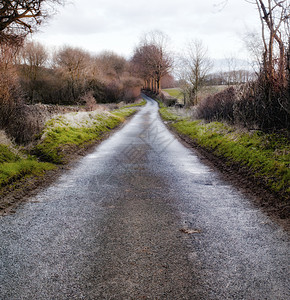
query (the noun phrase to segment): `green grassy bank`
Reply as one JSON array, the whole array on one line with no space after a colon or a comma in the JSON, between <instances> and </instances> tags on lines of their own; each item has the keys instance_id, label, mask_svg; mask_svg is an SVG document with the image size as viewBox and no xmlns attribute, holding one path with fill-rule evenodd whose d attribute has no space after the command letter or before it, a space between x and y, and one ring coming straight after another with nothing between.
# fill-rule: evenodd
<instances>
[{"instance_id":1,"label":"green grassy bank","mask_svg":"<svg viewBox=\"0 0 290 300\"><path fill-rule=\"evenodd\" d=\"M15 154L12 148L5 145L0 145L0 187L2 187L28 175L42 175L46 171L53 169L55 165L48 163L44 162L40 162L34 157L25 157L19 154Z\"/></svg>"},{"instance_id":2,"label":"green grassy bank","mask_svg":"<svg viewBox=\"0 0 290 300\"><path fill-rule=\"evenodd\" d=\"M41 134L37 137L38 143L29 150L24 150L15 145L2 144L0 139L0 188L26 177L27 176L42 176L46 171L54 169L60 164L64 164L68 162L73 154L94 144L103 138L106 133L122 123L130 116L136 112L135 106L143 106L146 102L145 100L137 104L131 104L110 112L106 111L99 111L70 113L58 116L49 120Z\"/></svg>"},{"instance_id":3,"label":"green grassy bank","mask_svg":"<svg viewBox=\"0 0 290 300\"><path fill-rule=\"evenodd\" d=\"M163 119L167 121L170 126L179 133L188 137L197 145L208 151L218 157L224 159L225 163L231 165L237 165L246 170L249 175L257 179L273 192L279 193L284 198L289 198L290 192L290 188L289 184L290 180L290 144L288 139L282 134L269 134L259 131L250 131L243 130L218 122L205 123L201 120L194 121L189 119L185 119L173 113L167 108L161 106L160 113Z\"/></svg>"},{"instance_id":4,"label":"green grassy bank","mask_svg":"<svg viewBox=\"0 0 290 300\"><path fill-rule=\"evenodd\" d=\"M105 111L101 112L96 111L89 113L73 113L59 116L50 120L47 124L41 135L40 142L33 148L32 153L38 157L42 161L50 162L56 164L65 164L69 159L70 155L80 148L85 148L91 144L101 139L104 135L106 133L120 124L125 121L125 119L136 112L136 109L128 107L127 108L123 108L109 112Z\"/></svg>"}]
</instances>

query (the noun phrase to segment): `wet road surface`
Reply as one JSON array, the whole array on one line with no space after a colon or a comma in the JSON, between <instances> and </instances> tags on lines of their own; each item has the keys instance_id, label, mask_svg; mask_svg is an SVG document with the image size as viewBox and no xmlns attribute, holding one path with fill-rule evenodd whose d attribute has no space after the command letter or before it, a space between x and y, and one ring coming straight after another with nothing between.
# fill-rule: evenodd
<instances>
[{"instance_id":1,"label":"wet road surface","mask_svg":"<svg viewBox=\"0 0 290 300\"><path fill-rule=\"evenodd\" d=\"M260 211L243 195L228 183L221 180L216 172L203 164L192 150L181 145L159 120L157 103L147 98L148 103L127 125L97 147L93 153L86 156L72 169L58 179L55 183L21 206L15 214L0 218L0 299L195 299L289 299L289 235Z\"/></svg>"}]
</instances>

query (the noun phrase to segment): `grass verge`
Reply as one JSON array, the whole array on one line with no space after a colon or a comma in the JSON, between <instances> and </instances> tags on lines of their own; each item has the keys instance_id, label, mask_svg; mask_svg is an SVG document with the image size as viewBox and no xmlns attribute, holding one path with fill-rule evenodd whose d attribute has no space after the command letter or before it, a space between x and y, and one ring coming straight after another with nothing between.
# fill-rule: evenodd
<instances>
[{"instance_id":1,"label":"grass verge","mask_svg":"<svg viewBox=\"0 0 290 300\"><path fill-rule=\"evenodd\" d=\"M120 124L125 121L125 119L135 113L136 109L125 107L111 112L101 111L96 111L89 113L72 113L56 117L52 119L47 123L45 128L41 135L40 142L33 148L32 153L43 161L50 162L56 164L63 164L67 163L70 155L79 149L85 148L96 141L100 140L103 136L106 133Z\"/></svg>"},{"instance_id":2,"label":"grass verge","mask_svg":"<svg viewBox=\"0 0 290 300\"><path fill-rule=\"evenodd\" d=\"M0 187L4 186L13 182L18 179L31 175L42 175L46 171L54 169L55 167L53 164L42 162L37 161L37 159L32 157L24 158L19 155L14 153L10 147L4 145L0 145Z\"/></svg>"},{"instance_id":3,"label":"grass verge","mask_svg":"<svg viewBox=\"0 0 290 300\"><path fill-rule=\"evenodd\" d=\"M169 108L161 107L160 112L163 119L167 121L169 125L179 133L188 137L197 145L210 152L216 156L224 159L226 164L231 165L237 165L246 170L250 175L264 184L267 188L273 192L279 193L284 198L289 198L290 192L289 181L290 183L290 144L288 139L282 134L269 134L259 131L243 131L231 126L218 122L205 123L201 120L193 121L189 119L185 119L172 113Z\"/></svg>"},{"instance_id":4,"label":"grass verge","mask_svg":"<svg viewBox=\"0 0 290 300\"><path fill-rule=\"evenodd\" d=\"M131 108L143 106L146 104L146 100L143 99L142 101L138 103L134 103L123 106L122 109L127 108Z\"/></svg>"}]
</instances>

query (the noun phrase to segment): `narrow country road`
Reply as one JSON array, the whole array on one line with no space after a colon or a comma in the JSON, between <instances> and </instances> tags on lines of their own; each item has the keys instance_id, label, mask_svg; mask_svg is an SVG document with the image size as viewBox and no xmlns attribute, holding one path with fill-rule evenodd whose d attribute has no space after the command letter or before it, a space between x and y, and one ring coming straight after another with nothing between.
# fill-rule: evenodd
<instances>
[{"instance_id":1,"label":"narrow country road","mask_svg":"<svg viewBox=\"0 0 290 300\"><path fill-rule=\"evenodd\" d=\"M289 235L251 203L248 199L228 183L221 180L216 172L201 162L193 150L185 147L168 131L159 118L157 103L147 97L148 104L121 129L97 147L94 152L81 159L76 166L58 179L55 183L21 206L14 214L0 218L0 300L45 299L87 299L245 299L254 300L265 299L282 300L290 299L289 288Z\"/></svg>"}]
</instances>

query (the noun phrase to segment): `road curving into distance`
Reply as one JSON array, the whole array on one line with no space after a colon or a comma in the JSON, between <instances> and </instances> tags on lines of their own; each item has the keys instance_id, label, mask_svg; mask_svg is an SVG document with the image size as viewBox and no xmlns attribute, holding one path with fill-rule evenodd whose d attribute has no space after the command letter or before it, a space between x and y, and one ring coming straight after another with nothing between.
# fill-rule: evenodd
<instances>
[{"instance_id":1,"label":"road curving into distance","mask_svg":"<svg viewBox=\"0 0 290 300\"><path fill-rule=\"evenodd\" d=\"M290 299L289 288L289 234L251 203L247 197L219 177L218 173L202 162L193 150L182 145L167 129L159 118L157 103L146 96L147 104L120 130L95 148L94 152L86 156L51 185L24 204L13 214L0 218L0 299L6 300L33 299L227 299L274 299Z\"/></svg>"}]
</instances>

